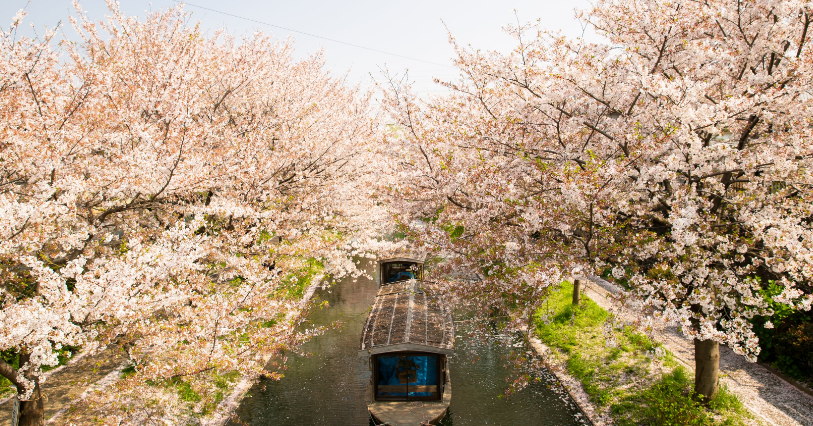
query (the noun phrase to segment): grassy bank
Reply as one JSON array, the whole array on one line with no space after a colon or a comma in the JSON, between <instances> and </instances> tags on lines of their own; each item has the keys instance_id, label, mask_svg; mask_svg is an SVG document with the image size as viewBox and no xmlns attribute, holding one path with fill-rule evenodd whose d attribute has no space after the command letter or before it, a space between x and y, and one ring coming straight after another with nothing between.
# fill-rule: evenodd
<instances>
[{"instance_id":1,"label":"grassy bank","mask_svg":"<svg viewBox=\"0 0 813 426\"><path fill-rule=\"evenodd\" d=\"M315 276L324 273L324 265L319 259L313 258L308 258L300 261L298 267L285 275L280 281L279 292L274 296L293 299L301 299L307 289L311 284Z\"/></svg>"},{"instance_id":2,"label":"grassy bank","mask_svg":"<svg viewBox=\"0 0 813 426\"><path fill-rule=\"evenodd\" d=\"M677 364L671 354L645 335L627 326L616 325L610 314L587 297L583 297L580 306L571 305L572 283L566 282L550 296L546 306L537 313L536 333L540 340L551 348L551 355L557 363L564 365L569 373L580 380L593 403L603 409L607 409L617 425L737 425L752 424L753 420L734 395L722 388L719 394L708 406L698 403L692 392L693 374Z\"/></svg>"},{"instance_id":3,"label":"grassy bank","mask_svg":"<svg viewBox=\"0 0 813 426\"><path fill-rule=\"evenodd\" d=\"M192 383L180 379L168 380L155 384L169 391L174 391L184 407L183 414L191 419L199 419L211 414L222 400L233 391L235 386L240 382L241 375L237 371L221 372L210 372L208 380L216 385L217 389L214 393L201 392L194 387ZM282 277L277 292L272 296L283 299L298 300L303 298L308 287L312 284L315 277L324 274L324 265L319 259L313 258L287 259L289 272ZM263 326L274 326L278 321L273 320L263 323Z\"/></svg>"}]
</instances>

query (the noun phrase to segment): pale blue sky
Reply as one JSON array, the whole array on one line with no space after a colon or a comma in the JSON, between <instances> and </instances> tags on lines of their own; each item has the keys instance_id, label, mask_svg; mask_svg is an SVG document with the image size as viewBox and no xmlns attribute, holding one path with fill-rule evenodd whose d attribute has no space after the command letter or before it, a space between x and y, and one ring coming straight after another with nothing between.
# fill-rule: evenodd
<instances>
[{"instance_id":1,"label":"pale blue sky","mask_svg":"<svg viewBox=\"0 0 813 426\"><path fill-rule=\"evenodd\" d=\"M543 26L575 37L581 35L583 29L574 18L574 8L589 8L588 0L509 0L497 1L469 0L465 1L419 0L397 2L364 0L340 1L301 0L295 1L195 0L186 4L186 10L193 12L193 20L200 20L204 29L227 27L230 33L237 35L249 34L258 29L280 38L294 36L298 55L306 55L324 47L328 66L334 75L348 74L350 82L369 81L369 74L379 77L379 67L384 66L396 73L408 68L410 77L419 93L426 94L442 90L431 82L433 76L445 80L454 79L458 73L450 65L454 52L447 40L446 26L461 44L484 50L510 51L515 45L514 40L503 32L504 25L516 23L515 8L521 22L540 22ZM24 8L28 13L24 24L33 23L40 34L45 26L52 27L74 12L70 0L1 0L0 5L0 25L6 28L18 10ZM148 10L165 9L177 3L171 0L120 0L120 7L126 13L144 16ZM222 12L299 31L429 62L424 62L358 48L288 31L216 12ZM81 0L81 5L91 18L101 18L107 11L104 0ZM70 37L72 30L67 26L66 32Z\"/></svg>"}]
</instances>

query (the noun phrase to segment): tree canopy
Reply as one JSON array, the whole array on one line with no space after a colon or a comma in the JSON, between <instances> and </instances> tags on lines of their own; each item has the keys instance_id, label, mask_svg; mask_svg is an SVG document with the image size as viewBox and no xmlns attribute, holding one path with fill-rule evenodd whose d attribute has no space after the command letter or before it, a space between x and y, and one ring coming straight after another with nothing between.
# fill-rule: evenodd
<instances>
[{"instance_id":1,"label":"tree canopy","mask_svg":"<svg viewBox=\"0 0 813 426\"><path fill-rule=\"evenodd\" d=\"M371 196L379 173L375 166L375 118L369 106L369 94L327 74L321 54L295 61L291 41L277 42L260 33L239 41L221 31L206 37L181 8L150 14L145 21L124 15L113 4L106 22L92 23L80 13L72 22L82 40L55 40L55 31L36 41L15 35L22 16L0 36L0 163L0 195L1 351L17 355L18 368L0 359L0 372L16 386L26 410L40 404L39 385L42 367L57 365L59 351L65 346L102 347L113 342L124 349L135 372L120 383L114 398L125 409L129 400L147 401L152 394L147 382L180 377L206 387L206 371L236 371L249 376L260 374L269 355L294 346L309 334L295 329L299 300L286 296L284 279L310 258L318 259L334 277L359 273L352 258L372 251L388 220Z\"/></svg>"},{"instance_id":2,"label":"tree canopy","mask_svg":"<svg viewBox=\"0 0 813 426\"><path fill-rule=\"evenodd\" d=\"M803 311L811 308L811 154L813 58L808 40L812 13L808 1L711 1L611 0L598 2L580 19L604 38L599 44L560 36L532 26L511 28L519 43L510 55L457 48L461 80L447 83L453 94L422 102L410 96L408 88L393 81L389 90L389 111L399 127L388 140L401 151L403 179L390 195L399 207L401 225L419 239L446 251L451 266L478 270L480 281L451 284L452 289L487 312L509 312L527 324L540 304L546 288L568 275L606 274L627 288L629 297L663 319L679 322L686 337L723 343L753 360L760 351L750 318L771 314L764 290L770 284L782 288L772 300Z\"/></svg>"},{"instance_id":3,"label":"tree canopy","mask_svg":"<svg viewBox=\"0 0 813 426\"><path fill-rule=\"evenodd\" d=\"M0 331L0 351L17 356L17 365L0 359L0 373L16 386L27 410L41 410L40 379L43 367L56 365L62 347L118 345L124 349L134 372L121 380L114 398L119 421L136 421L126 407L152 399L155 381L184 377L201 387L212 386L202 373L229 370L256 377L270 355L295 346L311 333L295 330L299 301L283 292L291 273L317 258L334 277L359 273L353 259L392 245L380 238L395 226L414 244L426 246L439 261L431 273L457 300L485 316L504 316L514 328L528 328L552 287L566 278L600 274L624 287L628 300L653 317L679 323L702 357L713 359L718 342L753 360L760 350L751 319L772 314L769 302L808 311L813 303L813 151L813 58L810 2L798 0L600 0L578 18L602 37L600 43L566 37L529 25L509 28L518 46L508 54L461 48L454 40L461 79L444 83L449 93L419 100L404 81L389 80L379 110L371 107L371 93L329 75L320 54L296 61L291 41L278 42L260 33L238 40L221 31L207 37L180 8L151 14L143 21L123 15L112 2L108 20L95 24L79 14L71 21L81 40L56 40L56 31L34 40L16 36L23 14L0 37ZM716 363L713 375L696 377L696 389L707 398L716 393Z\"/></svg>"}]
</instances>

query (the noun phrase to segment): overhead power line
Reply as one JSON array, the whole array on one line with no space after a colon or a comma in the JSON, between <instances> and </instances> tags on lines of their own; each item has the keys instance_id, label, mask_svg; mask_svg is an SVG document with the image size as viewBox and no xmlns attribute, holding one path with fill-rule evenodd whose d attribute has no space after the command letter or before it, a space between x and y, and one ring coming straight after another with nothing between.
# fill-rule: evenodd
<instances>
[{"instance_id":1,"label":"overhead power line","mask_svg":"<svg viewBox=\"0 0 813 426\"><path fill-rule=\"evenodd\" d=\"M291 32L321 39L340 44L388 55L439 66L451 68L455 68L453 66L436 63L399 54L385 51L356 44L342 41L289 28L229 13L194 4L188 2L177 0L172 0L177 3L183 3L190 6L201 9L224 15L248 21L276 28Z\"/></svg>"}]
</instances>

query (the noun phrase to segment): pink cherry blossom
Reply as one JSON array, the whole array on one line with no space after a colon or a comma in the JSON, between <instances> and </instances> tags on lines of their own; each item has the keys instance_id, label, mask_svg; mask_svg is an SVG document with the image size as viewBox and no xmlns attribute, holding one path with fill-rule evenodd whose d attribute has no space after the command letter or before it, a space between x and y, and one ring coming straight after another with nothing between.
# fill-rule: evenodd
<instances>
[{"instance_id":1,"label":"pink cherry blossom","mask_svg":"<svg viewBox=\"0 0 813 426\"><path fill-rule=\"evenodd\" d=\"M303 307L281 290L281 280L303 266L307 258L319 258L333 277L360 273L351 256L369 256L386 245L378 240L390 222L384 206L375 199L375 188L387 180L378 162L377 126L369 105L370 95L326 73L322 54L294 60L292 41L276 41L260 33L239 41L223 32L203 34L180 7L154 13L143 21L123 15L111 1L108 20L94 24L79 13L71 20L82 41L33 40L15 35L16 23L0 35L0 163L0 269L1 277L0 349L21 355L19 370L0 360L0 372L16 385L22 400L40 401L38 382L42 367L56 365L58 352L65 346L102 347L112 343L123 349L137 373L122 381L120 405L105 408L111 418L128 413L126 394L146 402L155 391L145 383L180 376L200 387L214 386L203 373L237 371L250 377L261 373L269 355L291 348L314 333L294 329Z\"/></svg>"}]
</instances>

